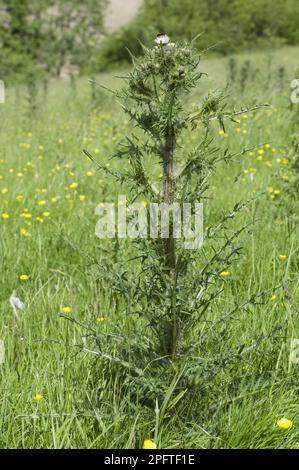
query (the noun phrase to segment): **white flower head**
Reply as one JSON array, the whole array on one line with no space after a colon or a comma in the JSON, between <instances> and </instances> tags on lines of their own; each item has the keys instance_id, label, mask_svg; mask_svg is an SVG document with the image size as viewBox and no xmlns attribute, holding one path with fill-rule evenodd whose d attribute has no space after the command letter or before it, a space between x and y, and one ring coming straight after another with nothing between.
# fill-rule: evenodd
<instances>
[{"instance_id":1,"label":"white flower head","mask_svg":"<svg viewBox=\"0 0 299 470\"><path fill-rule=\"evenodd\" d=\"M170 40L169 36L165 33L160 33L156 36L155 41L155 43L158 44L167 45L170 41Z\"/></svg>"},{"instance_id":2,"label":"white flower head","mask_svg":"<svg viewBox=\"0 0 299 470\"><path fill-rule=\"evenodd\" d=\"M11 307L12 307L14 315L17 321L18 319L19 321L18 310L23 311L25 306L23 302L17 297L16 292L17 291L13 291L9 299Z\"/></svg>"}]
</instances>

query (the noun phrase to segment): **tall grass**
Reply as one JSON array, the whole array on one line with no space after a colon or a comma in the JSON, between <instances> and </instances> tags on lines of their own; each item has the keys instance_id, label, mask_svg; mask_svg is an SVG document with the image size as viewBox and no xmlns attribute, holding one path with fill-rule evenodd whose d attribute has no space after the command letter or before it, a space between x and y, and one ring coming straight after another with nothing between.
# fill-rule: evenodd
<instances>
[{"instance_id":1,"label":"tall grass","mask_svg":"<svg viewBox=\"0 0 299 470\"><path fill-rule=\"evenodd\" d=\"M131 131L131 126L117 105L108 97L103 95L96 110L92 101L92 90L86 78L78 80L75 86L59 83L50 84L46 93L38 89L34 112L29 111L26 89L7 89L7 103L0 106L1 119L0 196L1 263L0 292L0 338L5 342L6 360L0 367L1 383L0 413L1 431L0 446L17 448L141 447L144 438L156 438L162 448L255 448L298 447L298 368L289 361L290 340L298 337L297 305L298 301L298 284L294 281L298 273L298 234L288 230L289 214L288 200L283 201L286 182L281 177L289 172L288 157L292 134L296 132L296 109L289 106L290 82L294 77L294 63L299 51L291 49L272 54L271 64L264 55L236 56L236 79L228 91L231 105L268 102L273 106L254 115L249 113L228 125L226 135L215 130L215 137L223 150L228 144L232 151L251 146L257 148L228 166L224 162L212 178L205 224L207 229L240 200L247 200L262 192L237 219L239 225L254 220L256 230L245 244L243 256L226 277L226 289L214 317L229 314L223 307L229 305L233 308L236 297L246 299L283 282L283 288L262 297L259 305L232 313L231 322L220 330L208 322L202 325L202 336L211 340L202 345L201 353L189 357L196 370L188 385L192 392L187 401L174 392L175 381L179 378L176 370L157 406L148 401L145 389L137 384L133 390L123 372L109 371L105 359L88 351L90 338L82 334L82 324L88 333L92 328L106 345L106 353L116 359L122 351L131 367L131 343L144 324L119 313L126 307L112 284L108 288L103 279L118 259L119 273L125 276L126 261L134 249L127 241L121 247L100 241L93 235L97 218L93 211L99 202L116 200L118 188L100 174L82 152L85 147L103 164L114 171L124 170L126 165L108 157L116 151L116 143ZM203 61L203 70L210 72L201 89L195 89L189 103L201 102L203 94L216 87L223 88L229 74L228 59ZM8 299L14 288L26 306L19 323L15 325ZM249 77L242 93L240 71L246 59L261 71L256 77ZM286 432L278 428L275 421L283 416L293 420L295 426ZM120 81L107 75L97 79L118 89ZM60 317L64 307L72 307L71 323ZM278 69L283 65L286 71L283 88L279 81ZM190 133L186 150L196 139ZM32 399L37 393L45 397L40 402ZM21 274L29 275L29 281L20 281ZM128 291L127 302L135 302ZM149 160L146 165L155 174ZM288 256L283 262L279 255ZM20 234L24 228L28 236Z\"/></svg>"}]
</instances>

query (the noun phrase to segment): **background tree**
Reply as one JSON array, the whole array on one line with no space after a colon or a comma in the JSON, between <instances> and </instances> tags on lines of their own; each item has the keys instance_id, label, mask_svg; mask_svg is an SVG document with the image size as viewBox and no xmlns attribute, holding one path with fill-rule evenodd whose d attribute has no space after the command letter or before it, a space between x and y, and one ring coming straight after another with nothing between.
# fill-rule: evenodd
<instances>
[{"instance_id":1,"label":"background tree","mask_svg":"<svg viewBox=\"0 0 299 470\"><path fill-rule=\"evenodd\" d=\"M82 2L78 0L45 0L41 2L37 0L25 0L21 2L14 0L0 0L0 16L1 20L0 29L0 70L7 82L11 76L15 80L22 77L26 79L28 71L37 75L46 74L59 75L64 65L76 65L79 69L89 63L92 50L97 44L103 32L103 13L106 0L100 0L96 2L89 0Z\"/></svg>"}]
</instances>

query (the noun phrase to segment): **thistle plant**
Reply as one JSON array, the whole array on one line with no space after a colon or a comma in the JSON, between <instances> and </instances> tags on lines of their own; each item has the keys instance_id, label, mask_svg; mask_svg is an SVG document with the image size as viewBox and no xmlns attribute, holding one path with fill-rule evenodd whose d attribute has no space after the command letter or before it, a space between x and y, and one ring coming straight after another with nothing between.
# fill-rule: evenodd
<instances>
[{"instance_id":1,"label":"thistle plant","mask_svg":"<svg viewBox=\"0 0 299 470\"><path fill-rule=\"evenodd\" d=\"M228 67L229 71L228 75L229 81L230 83L234 83L236 80L238 71L237 68L237 63L235 58L233 57L231 57L228 62Z\"/></svg>"},{"instance_id":2,"label":"thistle plant","mask_svg":"<svg viewBox=\"0 0 299 470\"><path fill-rule=\"evenodd\" d=\"M251 65L251 64L250 60L246 60L242 66L242 67L240 71L240 87L242 92L244 92L245 88L250 77Z\"/></svg>"},{"instance_id":3,"label":"thistle plant","mask_svg":"<svg viewBox=\"0 0 299 470\"><path fill-rule=\"evenodd\" d=\"M34 72L29 72L27 78L27 94L28 106L30 114L35 113L38 107L37 99L38 97L38 91L37 80L36 76Z\"/></svg>"},{"instance_id":4,"label":"thistle plant","mask_svg":"<svg viewBox=\"0 0 299 470\"><path fill-rule=\"evenodd\" d=\"M175 237L176 221L172 210L169 219L169 236L165 238L140 237L125 257L126 250L117 249L117 260L103 259L97 265L100 270L100 289L110 298L118 297L115 314L128 319L131 331L126 335L122 326L109 334L110 341L107 352L107 340L88 325L84 326L95 340L96 348L92 352L102 358L109 368L115 367L124 374L125 379L143 386L149 398L151 391L155 397L164 385L168 372L177 371L176 382L191 383L203 367L195 357L206 354L210 357L209 374L213 369L212 365L221 368L222 361L229 362L229 346L221 348L223 356L214 352L219 343L219 336L228 337L230 320L255 305L259 305L272 289L252 295L245 299L223 301L223 293L226 289L231 265L239 259L244 244L252 230L252 221L238 226L234 221L247 204L240 202L206 228L203 249L186 249L186 236ZM248 109L228 110L222 93L211 93L198 104L197 109L189 110L188 97L193 89L199 86L205 74L200 69L200 56L190 43L172 43L165 34L158 36L152 48L143 47L144 55L138 59L133 58L133 70L125 77L126 85L119 91L113 92L134 126L131 135L124 138L113 158L119 160L119 167L117 171L99 162L85 149L85 152L109 178L114 178L122 187L126 187L131 202L142 200L172 206L186 202L192 206L192 216L196 217L195 203L210 203L209 180L219 164L227 164L242 157L246 153L246 149L233 153L227 148L215 145L215 125L225 131L226 122L235 120L239 114L257 111L258 106ZM190 144L192 132L196 136L197 144L193 149ZM247 348L239 344L240 351ZM129 244L124 239L119 244ZM115 348L111 345L115 340Z\"/></svg>"}]
</instances>

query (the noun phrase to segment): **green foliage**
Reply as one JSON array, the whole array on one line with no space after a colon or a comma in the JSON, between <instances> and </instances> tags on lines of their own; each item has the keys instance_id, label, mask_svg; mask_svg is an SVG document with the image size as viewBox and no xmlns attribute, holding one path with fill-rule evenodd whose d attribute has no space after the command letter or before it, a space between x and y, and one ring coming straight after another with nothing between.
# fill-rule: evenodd
<instances>
[{"instance_id":1,"label":"green foliage","mask_svg":"<svg viewBox=\"0 0 299 470\"><path fill-rule=\"evenodd\" d=\"M260 47L270 47L283 44L297 44L299 40L299 34L297 26L299 11L299 5L297 0L251 0L187 0L183 2L179 0L145 0L145 6L139 15L131 23L121 31L109 36L100 53L101 59L100 63L102 68L108 65L131 61L127 48L136 55L142 54L142 49L138 40L149 46L152 37L160 31L165 31L175 40L186 38L190 40L201 33L199 42L201 50L215 45L215 50L219 53L226 55L233 52Z\"/></svg>"},{"instance_id":2,"label":"green foliage","mask_svg":"<svg viewBox=\"0 0 299 470\"><path fill-rule=\"evenodd\" d=\"M156 397L159 405L174 376L173 392L181 399L187 391L197 387L200 377L208 385L201 390L208 396L217 381L221 381L222 368L225 363L231 369L237 360L241 365L243 353L249 345L239 341L229 353L226 343L231 334L234 318L263 303L266 297L278 288L273 286L242 299L235 298L233 302L225 302L228 286L225 279L235 263L239 261L246 241L252 234L253 221L249 220L243 225L238 224L240 214L254 203L254 198L246 203L238 202L221 216L206 232L203 249L186 249L186 236L176 239L173 233L175 222L173 214L170 220L169 237L153 239L138 239L129 257L123 257L120 242L114 243L116 254L112 266L110 258L99 265L103 291L109 290L116 314L128 318L134 334L127 338L116 324L111 339L111 343L107 348L104 337L100 337L95 330L84 325L93 343L88 347L106 363L106 375L120 374L132 392L146 396L145 402L152 406ZM133 69L126 78L127 86L115 93L135 128L130 136L126 136L114 158L127 162L125 171L113 172L98 163L98 167L127 187L131 202L141 197L152 203L179 204L190 203L195 216L195 203L204 201L208 205L209 180L221 163L229 164L246 153L246 149L235 152L217 145L214 135L217 122L224 133L227 122L233 122L239 115L256 112L258 106L248 109L228 110L223 93L209 93L202 99L202 103L192 112L188 105L188 94L201 83L203 74L199 67L200 57L195 48L185 42L143 48L144 55L138 59L133 58ZM153 166L162 171L162 184L159 188L159 179L146 169L148 159ZM263 344L269 338L262 334L252 339L257 354L259 344ZM274 337L286 327L282 321L270 334ZM186 144L196 134L196 145L185 150ZM219 337L223 340L221 350L217 352ZM196 358L203 355L205 359L199 362ZM89 151L84 151L95 162Z\"/></svg>"},{"instance_id":3,"label":"green foliage","mask_svg":"<svg viewBox=\"0 0 299 470\"><path fill-rule=\"evenodd\" d=\"M141 448L144 438L157 439L159 448L293 448L298 446L299 394L298 365L289 360L291 340L299 337L298 304L298 283L287 284L288 280L298 276L298 232L289 237L287 227L291 198L282 200L286 187L272 179L273 171L284 175L292 166L283 164L290 142L291 119L298 122L298 105L289 106L290 81L298 76L294 70L299 52L297 47L272 51L272 68L269 74L267 57L262 52L236 57L237 72L248 59L261 71L254 83L249 77L244 93L240 92L239 75L230 90L227 109L239 109L240 103L269 102L273 106L264 110L235 117L239 122L225 121L226 134L219 135L217 121L210 121L210 137L214 136L215 158L222 156L225 149L237 154L242 148L259 147L245 155L217 165L217 171L209 177L210 187L204 197L206 240L210 247L212 240L206 236L238 201L255 197L271 185L282 192L274 201L270 195L257 198L225 224L230 233L254 220L256 229L244 247L242 256L230 266L230 275L217 283L224 289L221 297L185 339L183 344L195 347L182 377L175 362L167 377L165 371L170 361L155 363L156 354L149 354L157 342L148 325L145 303L134 315L134 307L145 294L134 287L143 263L136 256L137 245L130 241L117 243L101 241L94 234L97 218L93 211L101 201L114 202L119 188L112 178L104 178L88 159L82 158L82 147L87 147L103 167L112 173L131 174L127 158L109 159L117 150L116 144L133 131L143 142L147 140L129 121L109 94L96 110L91 105L91 87L86 78L76 78L76 84L51 80L46 97L38 84L38 111L28 117L27 87L9 88L5 105L0 104L0 140L2 151L0 159L0 253L1 265L0 288L0 340L4 341L6 352L5 363L0 365L0 447L5 448ZM204 76L190 96L182 95L185 112L197 113L210 88L224 89L227 78L227 59L210 59L201 65L213 80ZM184 129L176 149L176 161L186 158L204 134L204 126L200 125L194 130ZM226 316L240 298L246 300L280 283L282 276L286 283L285 288L255 299L256 306L243 303L241 308ZM14 289L25 304L19 323L15 325L8 299ZM159 186L160 160L149 155L145 162L151 181ZM109 73L95 79L108 87L118 89L120 80ZM274 424L283 416L293 420L294 426L286 432ZM72 325L59 315L63 306L72 306ZM281 66L287 68L283 94L276 73ZM148 282L149 303L157 304L154 288ZM123 182L121 192L130 198L129 185ZM45 399L37 403L31 398L38 393ZM28 282L19 281L20 274L29 274ZM277 217L277 201L285 204ZM272 81L265 90L264 83L269 75ZM19 217L26 209L32 218ZM288 255L287 261L279 261L279 254ZM215 100L205 100L211 110ZM68 187L75 182L79 183L77 190ZM21 235L21 228L27 229L28 237ZM203 265L195 265L197 277ZM189 307L188 296L180 300ZM9 214L9 220L2 219L3 212ZM148 389L152 384L156 388L149 394ZM190 278L190 291L195 280ZM260 150L265 152L261 161Z\"/></svg>"},{"instance_id":4,"label":"green foliage","mask_svg":"<svg viewBox=\"0 0 299 470\"><path fill-rule=\"evenodd\" d=\"M25 0L21 2L14 0L0 0L0 64L1 78L8 82L13 79L15 83L18 79L27 81L29 74L35 74L37 78L42 78L46 75L59 75L63 66L68 65L81 67L89 62L91 53L101 34L103 23L103 10L106 0L100 0L96 2L89 0L82 2L78 0L46 0L42 2L38 0Z\"/></svg>"}]
</instances>

